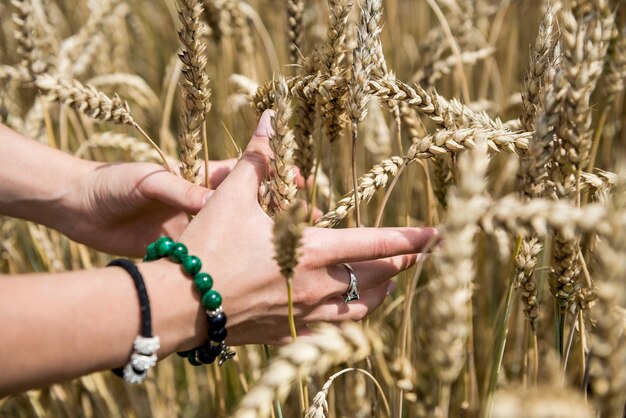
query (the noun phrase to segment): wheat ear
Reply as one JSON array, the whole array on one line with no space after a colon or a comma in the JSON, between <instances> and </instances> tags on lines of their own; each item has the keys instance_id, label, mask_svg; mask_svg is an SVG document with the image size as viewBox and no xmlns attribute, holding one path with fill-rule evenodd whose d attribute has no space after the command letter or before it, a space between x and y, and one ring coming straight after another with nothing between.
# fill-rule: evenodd
<instances>
[{"instance_id":1,"label":"wheat ear","mask_svg":"<svg viewBox=\"0 0 626 418\"><path fill-rule=\"evenodd\" d=\"M376 165L367 173L360 178L358 182L358 195L361 202L367 202L372 198L376 191L386 186L388 180L396 175L400 167L404 162L403 158L395 156ZM353 211L355 206L355 193L352 191L345 195L337 204L334 210L328 212L321 217L316 221L315 226L328 228L336 225Z\"/></svg>"},{"instance_id":2,"label":"wheat ear","mask_svg":"<svg viewBox=\"0 0 626 418\"><path fill-rule=\"evenodd\" d=\"M200 170L201 166L200 152L203 146L202 140L206 148L206 134L203 128L206 114L210 109L210 97L209 80L206 70L207 61L205 53L206 49L206 43L201 37L203 27L200 17L203 12L202 2L198 0L179 0L179 19L182 25L178 33L181 46L179 57L183 65L182 72L185 78L181 82L181 90L183 98L183 115L181 116L182 128L179 139L181 147L180 153L182 177L197 184L201 182Z\"/></svg>"},{"instance_id":3,"label":"wheat ear","mask_svg":"<svg viewBox=\"0 0 626 418\"><path fill-rule=\"evenodd\" d=\"M45 74L38 77L35 82L36 86L52 100L68 106L83 114L97 120L132 126L136 129L146 138L159 154L164 165L170 172L171 170L167 159L161 150L147 134L135 121L131 115L128 104L117 95L110 97L90 86L85 86L77 80L67 81L57 79L48 74Z\"/></svg>"},{"instance_id":4,"label":"wheat ear","mask_svg":"<svg viewBox=\"0 0 626 418\"><path fill-rule=\"evenodd\" d=\"M612 231L598 245L598 254L601 267L596 279L597 285L596 291L597 299L591 310L595 326L591 334L589 367L592 392L600 413L601 417L617 417L623 413L626 400L626 345L626 293L624 285L624 278L626 274L626 217L624 197L624 180L622 177L618 185L619 193L609 206L607 219Z\"/></svg>"},{"instance_id":5,"label":"wheat ear","mask_svg":"<svg viewBox=\"0 0 626 418\"><path fill-rule=\"evenodd\" d=\"M272 118L272 126L274 130L274 134L269 138L269 144L274 156L270 162L273 174L270 180L270 189L276 208L276 212L281 212L291 205L295 199L297 191L295 183L295 174L290 167L293 162L293 158L295 145L293 133L289 126L292 113L291 105L288 96L288 87L286 81L281 78L278 82L278 88L276 92L276 101L275 114Z\"/></svg>"},{"instance_id":6,"label":"wheat ear","mask_svg":"<svg viewBox=\"0 0 626 418\"><path fill-rule=\"evenodd\" d=\"M554 35L555 17L555 10L553 6L549 6L542 19L531 56L530 67L524 81L524 90L522 93L522 100L523 110L521 118L522 124L527 131L534 131L534 121L537 110L541 105L543 100L542 96L546 78L546 73L550 68L554 66L555 52L558 42L558 38Z\"/></svg>"},{"instance_id":7,"label":"wheat ear","mask_svg":"<svg viewBox=\"0 0 626 418\"><path fill-rule=\"evenodd\" d=\"M475 149L459 157L459 178L457 186L452 188L447 199L448 203L447 217L442 232L445 238L441 246L434 254L434 262L439 272L438 276L430 280L421 307L424 313L418 329L419 339L424 343L425 355L430 368L441 382L440 401L441 407L447 410L450 400L449 395L450 387L457 378L463 366L466 340L469 332L468 322L472 292L473 270L474 236L478 231L478 222L486 209L489 202L486 192L486 175L489 160L486 141L482 140L477 142Z\"/></svg>"},{"instance_id":8,"label":"wheat ear","mask_svg":"<svg viewBox=\"0 0 626 418\"><path fill-rule=\"evenodd\" d=\"M373 348L377 350L381 349L381 341L371 332L366 332L358 325L351 323L345 323L339 327L326 324L320 325L311 338L294 342L282 348L258 380L256 385L246 394L232 418L265 418L269 416L272 400L282 401L288 394L291 386L296 379L305 377L314 373L323 374L334 365L346 362L356 362L365 358Z\"/></svg>"},{"instance_id":9,"label":"wheat ear","mask_svg":"<svg viewBox=\"0 0 626 418\"><path fill-rule=\"evenodd\" d=\"M287 31L290 63L294 65L300 65L302 60L302 54L303 26L304 4L303 0L288 0L286 5L287 11Z\"/></svg>"}]
</instances>

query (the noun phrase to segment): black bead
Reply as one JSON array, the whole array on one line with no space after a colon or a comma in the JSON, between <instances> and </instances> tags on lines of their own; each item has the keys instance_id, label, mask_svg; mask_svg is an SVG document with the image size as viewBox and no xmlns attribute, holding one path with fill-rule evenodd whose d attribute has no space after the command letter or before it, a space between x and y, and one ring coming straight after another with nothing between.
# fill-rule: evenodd
<instances>
[{"instance_id":1,"label":"black bead","mask_svg":"<svg viewBox=\"0 0 626 418\"><path fill-rule=\"evenodd\" d=\"M217 329L224 328L227 322L227 318L224 312L221 312L215 316L207 315L207 320L209 329Z\"/></svg>"},{"instance_id":2,"label":"black bead","mask_svg":"<svg viewBox=\"0 0 626 418\"><path fill-rule=\"evenodd\" d=\"M209 339L215 342L221 342L225 340L227 336L227 332L226 328L220 328L218 329L210 329L208 333L209 335Z\"/></svg>"},{"instance_id":3,"label":"black bead","mask_svg":"<svg viewBox=\"0 0 626 418\"><path fill-rule=\"evenodd\" d=\"M199 350L197 355L197 359L204 364L210 364L214 362L216 358L217 357L213 355L208 351L203 348Z\"/></svg>"},{"instance_id":4,"label":"black bead","mask_svg":"<svg viewBox=\"0 0 626 418\"><path fill-rule=\"evenodd\" d=\"M200 362L197 357L197 353L198 352L194 351L195 352L188 357L188 362L193 366L201 366L203 363Z\"/></svg>"},{"instance_id":5,"label":"black bead","mask_svg":"<svg viewBox=\"0 0 626 418\"><path fill-rule=\"evenodd\" d=\"M203 346L202 350L203 350L215 357L219 356L221 352L222 348L221 344L214 345L207 341L207 343Z\"/></svg>"},{"instance_id":6,"label":"black bead","mask_svg":"<svg viewBox=\"0 0 626 418\"><path fill-rule=\"evenodd\" d=\"M182 358L188 358L193 351L194 351L193 349L191 350L177 352L177 355Z\"/></svg>"}]
</instances>

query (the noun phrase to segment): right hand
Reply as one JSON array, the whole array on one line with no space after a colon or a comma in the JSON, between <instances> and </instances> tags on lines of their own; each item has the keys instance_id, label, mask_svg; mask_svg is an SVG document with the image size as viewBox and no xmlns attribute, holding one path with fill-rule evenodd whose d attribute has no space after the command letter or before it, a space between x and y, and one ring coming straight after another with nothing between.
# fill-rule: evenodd
<instances>
[{"instance_id":1,"label":"right hand","mask_svg":"<svg viewBox=\"0 0 626 418\"><path fill-rule=\"evenodd\" d=\"M290 341L286 283L274 258L274 247L272 241L273 220L263 212L257 201L258 186L267 174L272 153L268 145L271 111L265 111L254 135L234 169L216 190L179 239L189 247L189 253L199 256L203 262L203 269L214 277L214 288L223 296L223 306L228 318L228 345L237 345L253 343L278 344ZM376 309L390 292L390 279L416 262L417 253L437 234L433 228L382 228L328 229L309 227L304 230L299 263L294 272L293 284L295 320L299 336L308 333L307 325L317 322L336 322L361 319ZM342 263L350 263L357 277L361 299L345 304L342 295L347 291L349 275ZM189 343L180 349L188 349L193 345ZM200 318L197 329L203 329ZM199 309L198 318L204 317Z\"/></svg>"}]
</instances>

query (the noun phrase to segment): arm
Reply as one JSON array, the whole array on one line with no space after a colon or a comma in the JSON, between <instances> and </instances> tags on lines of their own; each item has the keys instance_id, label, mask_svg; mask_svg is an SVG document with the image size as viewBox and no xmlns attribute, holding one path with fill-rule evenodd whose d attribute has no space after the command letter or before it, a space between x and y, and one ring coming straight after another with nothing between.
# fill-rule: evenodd
<instances>
[{"instance_id":1,"label":"arm","mask_svg":"<svg viewBox=\"0 0 626 418\"><path fill-rule=\"evenodd\" d=\"M30 275L0 278L0 371L0 396L19 391L77 377L91 372L119 367L127 363L131 353L133 340L138 334L140 325L139 302L132 280L124 270L114 267L88 271ZM179 267L167 261L139 264L150 298L154 332L161 340L160 359L179 349L190 348L201 343L205 332L200 304L189 279L185 279Z\"/></svg>"},{"instance_id":2,"label":"arm","mask_svg":"<svg viewBox=\"0 0 626 418\"><path fill-rule=\"evenodd\" d=\"M58 229L62 228L63 218L68 215L67 210L72 206L71 197L72 191L76 189L78 181L98 164L76 158L18 134L0 123L0 213L33 221Z\"/></svg>"}]
</instances>

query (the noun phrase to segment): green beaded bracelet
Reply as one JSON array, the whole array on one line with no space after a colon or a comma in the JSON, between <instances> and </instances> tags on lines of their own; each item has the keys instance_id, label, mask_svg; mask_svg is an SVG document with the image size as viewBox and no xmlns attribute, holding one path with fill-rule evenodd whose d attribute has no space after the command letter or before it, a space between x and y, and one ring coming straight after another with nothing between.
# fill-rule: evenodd
<instances>
[{"instance_id":1,"label":"green beaded bracelet","mask_svg":"<svg viewBox=\"0 0 626 418\"><path fill-rule=\"evenodd\" d=\"M193 285L200 295L201 302L206 312L209 338L200 346L188 351L177 353L182 357L187 358L188 362L195 366L212 363L219 357L219 366L227 360L233 357L235 353L225 342L227 335L226 323L227 319L222 307L222 296L213 289L213 279L207 272L201 272L202 262L197 256L189 255L187 247L183 244L175 241L165 235L147 246L144 261L148 262L167 257L172 261L180 264L183 271L193 279Z\"/></svg>"}]
</instances>

